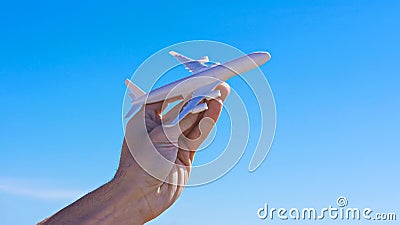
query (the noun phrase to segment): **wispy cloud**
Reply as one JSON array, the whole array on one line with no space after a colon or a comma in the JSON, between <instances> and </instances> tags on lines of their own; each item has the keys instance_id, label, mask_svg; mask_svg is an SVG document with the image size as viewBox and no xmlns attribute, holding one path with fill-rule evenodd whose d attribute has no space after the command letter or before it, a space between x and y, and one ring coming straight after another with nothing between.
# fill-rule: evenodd
<instances>
[{"instance_id":1,"label":"wispy cloud","mask_svg":"<svg viewBox=\"0 0 400 225\"><path fill-rule=\"evenodd\" d=\"M43 187L38 187L38 185L32 184L27 184L27 182L21 182L21 180L15 181L11 181L9 180L5 182L0 181L0 194L8 194L27 197L40 199L45 200L72 200L77 198L81 196L87 192L83 190L62 189Z\"/></svg>"}]
</instances>

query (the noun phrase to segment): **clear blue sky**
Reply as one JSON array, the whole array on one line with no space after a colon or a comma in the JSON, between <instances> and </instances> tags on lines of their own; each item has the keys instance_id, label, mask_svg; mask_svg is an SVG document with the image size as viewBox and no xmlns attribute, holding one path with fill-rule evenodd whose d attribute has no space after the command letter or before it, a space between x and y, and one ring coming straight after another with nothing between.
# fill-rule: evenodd
<instances>
[{"instance_id":1,"label":"clear blue sky","mask_svg":"<svg viewBox=\"0 0 400 225\"><path fill-rule=\"evenodd\" d=\"M227 175L212 184L187 189L175 204L151 224L259 224L272 223L257 219L256 212L265 202L276 207L324 207L335 204L336 197L343 195L349 199L349 205L356 207L368 207L381 211L394 211L399 209L400 109L399 85L400 81L400 3L396 1L329 1L307 0L301 1L218 2L214 1L183 2L174 4L155 1L149 3L88 1L23 1L3 2L0 11L0 225L32 224L57 211L84 193L97 187L110 179L116 171L123 134L121 123L121 109L125 88L123 83L146 58L160 49L178 42L199 39L217 40L234 46L245 52L269 50L273 59L262 68L273 90L277 109L277 127L275 140L268 157L256 172L248 173L247 168L252 152L247 152L237 166ZM291 224L291 221L271 221L275 224ZM335 224L330 220L316 223ZM347 224L363 224L362 220Z\"/></svg>"}]
</instances>

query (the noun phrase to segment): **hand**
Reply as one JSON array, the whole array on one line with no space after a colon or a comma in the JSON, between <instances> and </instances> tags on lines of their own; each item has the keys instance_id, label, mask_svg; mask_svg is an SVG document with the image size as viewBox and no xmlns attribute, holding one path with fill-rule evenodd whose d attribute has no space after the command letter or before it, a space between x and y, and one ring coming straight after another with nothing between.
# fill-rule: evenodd
<instances>
[{"instance_id":1,"label":"hand","mask_svg":"<svg viewBox=\"0 0 400 225\"><path fill-rule=\"evenodd\" d=\"M220 114L222 107L222 103L226 98L230 91L229 86L225 83L217 87L221 92L221 97L207 102L209 109L199 114L190 114L182 120L178 126L170 128L166 128L162 126L162 121L169 121L177 115L182 107L182 103L175 106L174 108L161 118L160 116L163 106L163 102L148 105L135 115L128 123L126 127L125 139L122 150L120 164L115 179L122 179L127 186L130 186L130 191L135 199L140 199L141 205L134 210L140 209L143 222L146 222L156 217L164 211L175 202L180 195L189 178L191 166L197 149L209 134ZM157 152L170 163L155 162L155 156L150 156L152 151ZM153 177L147 171L153 171L157 178ZM143 115L144 117L145 126L143 126Z\"/></svg>"},{"instance_id":2,"label":"hand","mask_svg":"<svg viewBox=\"0 0 400 225\"><path fill-rule=\"evenodd\" d=\"M190 114L181 121L178 126L167 128L163 127L162 123L170 120L178 114L183 104L179 104L161 118L162 102L144 106L129 122L126 127L125 137L122 148L120 162L117 172L112 180L66 207L47 219L38 224L56 224L91 224L100 225L117 224L121 225L130 224L142 224L158 216L176 201L188 180L196 150L209 134L220 114L223 103L230 91L229 86L225 83L217 87L221 92L221 97L207 102L208 110L198 114Z\"/></svg>"}]
</instances>

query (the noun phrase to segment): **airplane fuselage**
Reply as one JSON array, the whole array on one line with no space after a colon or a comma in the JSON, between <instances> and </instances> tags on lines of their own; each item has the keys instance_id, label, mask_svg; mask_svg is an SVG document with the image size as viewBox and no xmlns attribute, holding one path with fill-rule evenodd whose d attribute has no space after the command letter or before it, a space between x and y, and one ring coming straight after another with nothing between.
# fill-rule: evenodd
<instances>
[{"instance_id":1,"label":"airplane fuselage","mask_svg":"<svg viewBox=\"0 0 400 225\"><path fill-rule=\"evenodd\" d=\"M189 76L163 86L151 91L146 95L132 101L132 104L137 104L143 102L147 104L173 99L182 99L191 94L196 90L204 86L217 82L223 82L234 76L238 75L260 66L270 59L270 54L267 52L255 52L250 54L249 54L230 61L223 64L213 66L204 70L201 70Z\"/></svg>"}]
</instances>

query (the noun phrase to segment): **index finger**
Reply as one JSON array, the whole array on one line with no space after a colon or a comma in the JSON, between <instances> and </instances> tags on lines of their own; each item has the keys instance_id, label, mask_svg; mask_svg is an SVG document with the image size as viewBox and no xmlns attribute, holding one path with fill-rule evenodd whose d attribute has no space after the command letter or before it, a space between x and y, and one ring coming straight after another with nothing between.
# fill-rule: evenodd
<instances>
[{"instance_id":1,"label":"index finger","mask_svg":"<svg viewBox=\"0 0 400 225\"><path fill-rule=\"evenodd\" d=\"M199 123L188 133L186 143L188 147L192 150L190 157L192 161L194 156L195 151L207 137L218 119L220 114L222 110L222 104L230 93L230 88L228 84L223 83L216 88L221 91L221 97L219 98L208 101L207 102L209 108L203 114L199 119Z\"/></svg>"}]
</instances>

